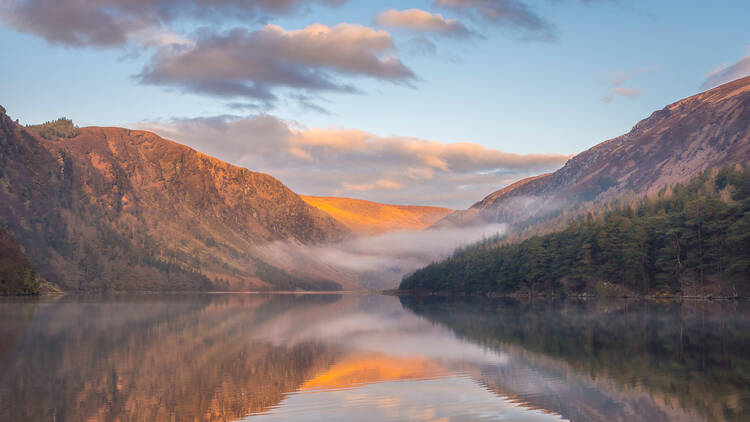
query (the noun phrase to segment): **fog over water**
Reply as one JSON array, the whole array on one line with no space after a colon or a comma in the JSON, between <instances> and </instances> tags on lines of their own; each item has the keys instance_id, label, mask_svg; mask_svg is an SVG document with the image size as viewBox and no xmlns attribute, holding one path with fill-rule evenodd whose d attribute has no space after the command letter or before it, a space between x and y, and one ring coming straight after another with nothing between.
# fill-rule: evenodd
<instances>
[{"instance_id":1,"label":"fog over water","mask_svg":"<svg viewBox=\"0 0 750 422\"><path fill-rule=\"evenodd\" d=\"M508 229L506 224L491 224L457 228L438 228L419 231L397 231L374 236L366 236L331 244L309 247L281 242L276 242L259 249L265 256L278 263L297 263L301 267L311 262L337 269L357 279L363 287L371 289L389 289L397 287L403 276L435 261L448 257L458 248L497 234L503 234Z\"/></svg>"}]
</instances>

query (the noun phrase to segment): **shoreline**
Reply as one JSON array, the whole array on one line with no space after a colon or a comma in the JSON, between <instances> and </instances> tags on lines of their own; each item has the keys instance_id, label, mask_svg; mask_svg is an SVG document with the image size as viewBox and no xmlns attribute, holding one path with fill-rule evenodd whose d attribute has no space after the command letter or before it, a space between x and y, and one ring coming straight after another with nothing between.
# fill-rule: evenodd
<instances>
[{"instance_id":1,"label":"shoreline","mask_svg":"<svg viewBox=\"0 0 750 422\"><path fill-rule=\"evenodd\" d=\"M68 292L62 291L46 292L36 295L29 294L7 295L0 295L0 299L7 298L45 298L80 297L150 296L213 295L356 295L379 295L399 297L432 297L455 298L477 298L496 299L507 298L527 300L531 299L594 300L606 299L611 300L655 300L678 301L750 301L749 296L685 295L661 294L637 295L607 295L585 294L574 295L544 294L531 295L527 294L473 294L442 292L416 291L392 289L384 290L353 290L331 291L291 291L287 290L273 291L122 291L100 292Z\"/></svg>"},{"instance_id":2,"label":"shoreline","mask_svg":"<svg viewBox=\"0 0 750 422\"><path fill-rule=\"evenodd\" d=\"M525 299L576 299L580 300L595 299L641 300L659 300L680 301L684 300L701 301L749 301L750 297L745 296L687 295L651 294L647 295L604 295L588 294L570 295L548 294L528 295L530 294L459 294L444 292L411 291L407 290L391 289L382 291L381 293L389 296L404 297L408 296L415 297L435 297L458 298L467 298L465 297L496 299L502 298Z\"/></svg>"}]
</instances>

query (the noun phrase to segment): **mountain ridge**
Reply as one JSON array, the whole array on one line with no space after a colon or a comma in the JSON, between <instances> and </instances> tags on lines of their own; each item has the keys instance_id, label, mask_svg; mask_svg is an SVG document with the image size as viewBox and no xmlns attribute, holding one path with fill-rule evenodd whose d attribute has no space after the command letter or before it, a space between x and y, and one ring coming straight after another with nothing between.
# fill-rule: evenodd
<instances>
[{"instance_id":1,"label":"mountain ridge","mask_svg":"<svg viewBox=\"0 0 750 422\"><path fill-rule=\"evenodd\" d=\"M3 110L0 116L0 223L22 244L35 268L48 280L68 290L175 290L338 289L354 285L328 269L310 267L311 274L268 264L268 260L252 250L257 245L265 242L282 241L305 245L337 241L350 237L351 232L330 216L311 206L273 177L231 165L149 132L107 127L83 127L76 136L44 138L12 121Z\"/></svg>"},{"instance_id":2,"label":"mountain ridge","mask_svg":"<svg viewBox=\"0 0 750 422\"><path fill-rule=\"evenodd\" d=\"M638 195L648 194L668 185L686 180L706 169L732 162L739 162L750 159L750 97L750 77L745 77L672 103L638 122L628 133L605 141L573 157L560 169L552 173L523 180L489 195L466 210L456 211L435 224L439 226L478 224L490 222L516 223L529 217L554 212L572 204L599 199L607 199L628 192Z\"/></svg>"}]
</instances>

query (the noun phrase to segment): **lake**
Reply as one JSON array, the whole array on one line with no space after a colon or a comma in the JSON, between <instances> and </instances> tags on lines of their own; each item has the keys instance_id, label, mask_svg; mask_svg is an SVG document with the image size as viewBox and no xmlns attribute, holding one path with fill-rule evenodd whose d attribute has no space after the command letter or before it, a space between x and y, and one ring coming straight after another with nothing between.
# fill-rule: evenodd
<instances>
[{"instance_id":1,"label":"lake","mask_svg":"<svg viewBox=\"0 0 750 422\"><path fill-rule=\"evenodd\" d=\"M310 294L306 295L208 294L204 295L153 295L108 297L10 298L0 299L0 421L394 421L404 420L431 421L745 421L750 420L750 305L744 302L532 301L398 297L375 295Z\"/></svg>"}]
</instances>

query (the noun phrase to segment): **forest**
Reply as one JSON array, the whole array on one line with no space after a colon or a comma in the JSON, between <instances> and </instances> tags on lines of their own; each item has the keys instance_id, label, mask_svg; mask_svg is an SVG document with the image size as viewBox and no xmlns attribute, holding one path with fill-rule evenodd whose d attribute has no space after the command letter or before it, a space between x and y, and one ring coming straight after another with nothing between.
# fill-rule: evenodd
<instances>
[{"instance_id":1,"label":"forest","mask_svg":"<svg viewBox=\"0 0 750 422\"><path fill-rule=\"evenodd\" d=\"M574 295L631 296L657 294L692 296L746 296L750 286L750 168L745 164L706 171L686 182L663 189L656 194L633 201L612 201L585 214L575 217L563 231L535 236L510 245L499 236L459 249L449 259L434 263L407 276L401 282L400 289L428 293L484 295Z\"/></svg>"},{"instance_id":2,"label":"forest","mask_svg":"<svg viewBox=\"0 0 750 422\"><path fill-rule=\"evenodd\" d=\"M73 138L77 136L81 133L80 129L74 125L72 120L63 117L53 121L49 121L38 125L26 125L27 129L46 139L63 138Z\"/></svg>"},{"instance_id":3,"label":"forest","mask_svg":"<svg viewBox=\"0 0 750 422\"><path fill-rule=\"evenodd\" d=\"M41 287L41 281L39 277L32 267L31 264L19 246L10 235L0 226L0 296L9 295L35 295L40 293Z\"/></svg>"}]
</instances>

